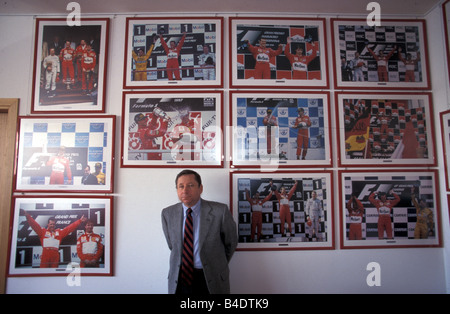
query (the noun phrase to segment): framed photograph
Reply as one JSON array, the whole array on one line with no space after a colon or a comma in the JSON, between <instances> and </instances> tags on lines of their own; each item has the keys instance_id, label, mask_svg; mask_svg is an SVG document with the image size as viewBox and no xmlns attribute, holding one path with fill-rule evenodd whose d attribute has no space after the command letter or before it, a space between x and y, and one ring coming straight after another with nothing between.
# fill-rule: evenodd
<instances>
[{"instance_id":1,"label":"framed photograph","mask_svg":"<svg viewBox=\"0 0 450 314\"><path fill-rule=\"evenodd\" d=\"M374 166L435 166L437 162L436 157L432 99L429 93L422 94L414 93L403 94L397 93L354 93L336 92L336 97L338 129L339 165L349 167Z\"/></svg>"},{"instance_id":2,"label":"framed photograph","mask_svg":"<svg viewBox=\"0 0 450 314\"><path fill-rule=\"evenodd\" d=\"M445 178L447 192L450 192L450 176L449 172L450 162L450 110L445 111L440 113L441 123L442 141L444 153Z\"/></svg>"},{"instance_id":3,"label":"framed photograph","mask_svg":"<svg viewBox=\"0 0 450 314\"><path fill-rule=\"evenodd\" d=\"M392 170L378 169L371 171L340 171L340 212L341 248L388 248L411 247L441 247L440 220L439 216L441 212L437 170Z\"/></svg>"},{"instance_id":4,"label":"framed photograph","mask_svg":"<svg viewBox=\"0 0 450 314\"><path fill-rule=\"evenodd\" d=\"M360 89L427 89L431 88L429 73L425 20L395 20L383 19L381 26L368 26L366 19L331 19L333 50L333 56L335 79L335 88Z\"/></svg>"},{"instance_id":5,"label":"framed photograph","mask_svg":"<svg viewBox=\"0 0 450 314\"><path fill-rule=\"evenodd\" d=\"M271 18L231 17L229 25L230 29L230 86L236 88L275 88L328 88L328 75L325 19L317 18Z\"/></svg>"},{"instance_id":6,"label":"framed photograph","mask_svg":"<svg viewBox=\"0 0 450 314\"><path fill-rule=\"evenodd\" d=\"M16 155L16 173L15 192L63 192L82 193L86 192L97 193L113 193L115 137L115 116L109 115L69 116L25 116L19 117L19 130L18 147Z\"/></svg>"},{"instance_id":7,"label":"framed photograph","mask_svg":"<svg viewBox=\"0 0 450 314\"><path fill-rule=\"evenodd\" d=\"M223 167L223 96L222 92L177 92L171 91L170 93L152 92L123 92L122 131L122 150L121 167Z\"/></svg>"},{"instance_id":8,"label":"framed photograph","mask_svg":"<svg viewBox=\"0 0 450 314\"><path fill-rule=\"evenodd\" d=\"M69 26L66 19L37 18L36 23L35 46L31 113L53 113L64 112L79 113L83 112L96 113L105 113L105 98L108 54L109 18L87 18L80 19L81 26Z\"/></svg>"},{"instance_id":9,"label":"framed photograph","mask_svg":"<svg viewBox=\"0 0 450 314\"><path fill-rule=\"evenodd\" d=\"M333 171L323 171L319 172L301 171L285 172L281 171L272 173L250 172L234 172L230 174L232 212L238 228L238 250L291 250L314 249L334 249L333 194Z\"/></svg>"},{"instance_id":10,"label":"framed photograph","mask_svg":"<svg viewBox=\"0 0 450 314\"><path fill-rule=\"evenodd\" d=\"M156 88L193 87L223 87L223 17L180 17L178 18L126 18L126 37L124 71L124 88Z\"/></svg>"},{"instance_id":11,"label":"framed photograph","mask_svg":"<svg viewBox=\"0 0 450 314\"><path fill-rule=\"evenodd\" d=\"M231 164L235 167L254 167L269 166L282 168L295 166L324 167L332 165L330 140L331 136L330 129L329 94L325 92L310 93L290 92L282 92L258 93L242 91L230 91L231 106L232 150Z\"/></svg>"},{"instance_id":12,"label":"framed photograph","mask_svg":"<svg viewBox=\"0 0 450 314\"><path fill-rule=\"evenodd\" d=\"M10 232L9 276L13 277L24 276L68 276L68 280L75 276L112 276L113 238L113 196L92 196L76 197L60 196L56 197L40 196L13 196L12 218Z\"/></svg>"}]
</instances>

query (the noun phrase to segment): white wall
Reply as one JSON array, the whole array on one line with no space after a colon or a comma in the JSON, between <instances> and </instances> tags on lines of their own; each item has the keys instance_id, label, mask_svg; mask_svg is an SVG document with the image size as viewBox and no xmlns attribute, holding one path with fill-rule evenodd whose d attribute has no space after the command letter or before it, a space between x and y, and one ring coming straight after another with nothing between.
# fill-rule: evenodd
<instances>
[{"instance_id":1,"label":"white wall","mask_svg":"<svg viewBox=\"0 0 450 314\"><path fill-rule=\"evenodd\" d=\"M81 277L81 287L68 287L65 277L8 278L6 293L166 293L169 252L161 229L160 214L162 208L178 201L173 180L180 169L121 169L119 165L120 155L120 128L125 31L125 15L111 16L110 43L106 101L107 113L117 115L119 119L116 137L115 198L114 229L114 277ZM338 245L335 251L300 251L236 252L231 262L231 289L233 293L445 293L450 292L450 246L447 242L450 233L448 211L444 181L441 177L442 226L445 248L405 249L341 250ZM20 115L30 114L32 57L34 20L33 16L0 16L0 97L11 97L20 98ZM448 108L448 80L446 71L440 8L436 8L427 16L428 28L428 44L430 56L437 140L441 173L443 173L439 123L439 112ZM229 203L229 168L215 170L197 169L203 178L205 187L203 198ZM366 267L369 262L378 262L381 266L381 287L368 287L366 283L367 272ZM338 197L335 197L335 238L339 234L338 217ZM229 101L226 92L225 105ZM229 111L225 110L225 120ZM225 87L229 86L225 78Z\"/></svg>"}]
</instances>

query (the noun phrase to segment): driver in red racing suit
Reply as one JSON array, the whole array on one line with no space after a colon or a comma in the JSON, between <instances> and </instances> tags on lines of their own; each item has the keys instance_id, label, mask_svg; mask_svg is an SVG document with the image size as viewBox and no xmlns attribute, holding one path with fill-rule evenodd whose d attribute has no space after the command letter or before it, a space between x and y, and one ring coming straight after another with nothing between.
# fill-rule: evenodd
<instances>
[{"instance_id":1,"label":"driver in red racing suit","mask_svg":"<svg viewBox=\"0 0 450 314\"><path fill-rule=\"evenodd\" d=\"M274 50L270 48L266 47L266 39L261 39L259 42L259 46L252 46L248 40L246 42L248 46L248 50L252 53L253 56L256 61L254 77L256 79L271 79L270 70L270 58L277 56L281 54L283 50L282 51L283 46L280 44L277 50Z\"/></svg>"},{"instance_id":2,"label":"driver in red racing suit","mask_svg":"<svg viewBox=\"0 0 450 314\"><path fill-rule=\"evenodd\" d=\"M82 75L82 90L87 92L91 92L94 88L94 72L96 64L96 54L91 48L88 44L86 48L86 52L83 53L81 61L81 66L83 74Z\"/></svg>"},{"instance_id":3,"label":"driver in red racing suit","mask_svg":"<svg viewBox=\"0 0 450 314\"><path fill-rule=\"evenodd\" d=\"M295 54L290 53L292 39L288 37L284 52L291 64L292 70L292 79L300 79L304 80L308 79L308 64L317 57L317 48L315 43L312 43L312 53L308 56L303 54L303 48L299 47L295 48Z\"/></svg>"},{"instance_id":4,"label":"driver in red racing suit","mask_svg":"<svg viewBox=\"0 0 450 314\"><path fill-rule=\"evenodd\" d=\"M161 33L160 36L161 43L167 56L167 66L166 64L168 79L173 80L174 75L176 80L180 80L180 74L179 63L178 59L183 45L186 37L186 33L183 33L183 35L177 46L177 44L173 41L170 41L170 48L169 48Z\"/></svg>"},{"instance_id":5,"label":"driver in red racing suit","mask_svg":"<svg viewBox=\"0 0 450 314\"><path fill-rule=\"evenodd\" d=\"M77 243L77 254L80 259L80 268L91 267L99 267L99 261L103 254L104 248L101 236L93 232L94 224L92 221L88 220L85 225L85 233L78 238Z\"/></svg>"},{"instance_id":6,"label":"driver in red racing suit","mask_svg":"<svg viewBox=\"0 0 450 314\"><path fill-rule=\"evenodd\" d=\"M349 228L348 237L349 240L362 240L362 222L364 215L364 209L363 205L359 199L353 194L348 202L347 201L346 207L348 211L350 224Z\"/></svg>"},{"instance_id":7,"label":"driver in red racing suit","mask_svg":"<svg viewBox=\"0 0 450 314\"><path fill-rule=\"evenodd\" d=\"M167 131L169 120L165 118L155 109L152 113L148 113L145 115L141 113L136 115L134 119L138 126L137 134L139 134L139 138L142 144L142 149L147 150L156 150L160 149L160 145L156 144L155 141L156 138L161 137L165 135ZM148 152L147 155L148 160L161 160L161 153L157 152Z\"/></svg>"},{"instance_id":8,"label":"driver in red racing suit","mask_svg":"<svg viewBox=\"0 0 450 314\"><path fill-rule=\"evenodd\" d=\"M50 178L50 184L64 184L64 174L66 173L68 179L67 183L70 184L72 183L72 174L70 166L70 160L65 157L65 146L60 146L59 150L57 155L52 157L47 161L47 165L52 167Z\"/></svg>"},{"instance_id":9,"label":"driver in red racing suit","mask_svg":"<svg viewBox=\"0 0 450 314\"><path fill-rule=\"evenodd\" d=\"M40 240L43 251L42 249L40 268L57 268L59 264L60 258L59 250L59 246L62 240L71 233L74 232L81 223L86 221L87 219L84 215L78 220L63 229L56 229L56 219L52 217L48 219L48 223L47 228L43 228L25 211L21 209L21 214L25 215L28 223L31 227L37 234Z\"/></svg>"},{"instance_id":10,"label":"driver in red racing suit","mask_svg":"<svg viewBox=\"0 0 450 314\"><path fill-rule=\"evenodd\" d=\"M400 201L400 197L392 191L389 193L394 196L394 200L387 200L386 193L382 192L380 193L376 192L372 193L369 197L369 201L376 207L379 215L378 222L378 235L379 239L383 239L385 230L388 239L393 239L392 227L391 220L391 216L392 210ZM379 195L379 199L375 199L375 195Z\"/></svg>"},{"instance_id":11,"label":"driver in red racing suit","mask_svg":"<svg viewBox=\"0 0 450 314\"><path fill-rule=\"evenodd\" d=\"M287 221L288 227L288 229L291 235L291 236L295 236L293 232L292 233L291 219L291 215L290 210L289 201L293 195L296 190L298 183L296 180L295 183L289 192L289 193L286 192L286 188L282 186L279 193L277 190L273 190L279 202L280 207L279 211L281 226L281 233L284 238L286 236L285 231L285 224Z\"/></svg>"},{"instance_id":12,"label":"driver in red racing suit","mask_svg":"<svg viewBox=\"0 0 450 314\"><path fill-rule=\"evenodd\" d=\"M253 242L255 233L257 228L257 241L260 242L262 231L262 219L263 217L262 212L263 208L263 204L271 199L273 194L272 190L264 199L260 199L260 195L258 191L254 196L255 197L251 198L248 189L245 190L246 196L246 200L250 203L252 215L251 222L251 237L250 241Z\"/></svg>"}]
</instances>

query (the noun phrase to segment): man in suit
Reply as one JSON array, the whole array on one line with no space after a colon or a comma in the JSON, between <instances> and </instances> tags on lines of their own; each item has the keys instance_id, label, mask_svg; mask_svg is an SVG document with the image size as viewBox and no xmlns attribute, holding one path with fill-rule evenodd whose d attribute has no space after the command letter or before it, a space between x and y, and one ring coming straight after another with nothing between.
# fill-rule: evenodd
<instances>
[{"instance_id":1,"label":"man in suit","mask_svg":"<svg viewBox=\"0 0 450 314\"><path fill-rule=\"evenodd\" d=\"M203 188L200 175L193 170L184 170L176 177L176 186L178 197L181 202L163 209L162 214L162 226L170 251L170 267L168 281L169 293L186 294L223 294L230 293L229 272L228 264L237 246L237 236L236 225L229 210L227 205L202 199ZM180 272L182 261L184 230L187 211L192 208L193 226L193 247L194 273L192 283L187 283Z\"/></svg>"}]
</instances>

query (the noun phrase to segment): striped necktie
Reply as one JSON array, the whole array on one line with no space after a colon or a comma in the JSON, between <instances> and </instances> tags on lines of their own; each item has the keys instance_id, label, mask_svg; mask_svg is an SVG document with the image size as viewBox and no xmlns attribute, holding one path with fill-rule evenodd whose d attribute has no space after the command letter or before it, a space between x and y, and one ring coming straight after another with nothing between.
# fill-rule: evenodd
<instances>
[{"instance_id":1,"label":"striped necktie","mask_svg":"<svg viewBox=\"0 0 450 314\"><path fill-rule=\"evenodd\" d=\"M182 258L181 269L181 273L182 279L186 285L192 285L194 265L193 256L193 223L192 210L190 207L187 211L186 222L185 220L184 240Z\"/></svg>"}]
</instances>

